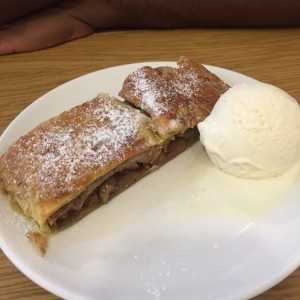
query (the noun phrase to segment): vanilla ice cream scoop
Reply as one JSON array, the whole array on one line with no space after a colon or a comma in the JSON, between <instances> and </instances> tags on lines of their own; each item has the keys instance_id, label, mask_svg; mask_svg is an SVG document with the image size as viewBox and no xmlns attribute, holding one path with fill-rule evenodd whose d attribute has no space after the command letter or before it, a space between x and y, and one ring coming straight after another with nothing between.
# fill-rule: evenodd
<instances>
[{"instance_id":1,"label":"vanilla ice cream scoop","mask_svg":"<svg viewBox=\"0 0 300 300\"><path fill-rule=\"evenodd\" d=\"M198 124L201 141L205 148L209 157L214 165L226 172L235 176L249 178L264 178L278 175L286 171L300 160L300 107L297 101L292 97L282 90L272 85L261 83L256 83L252 84L241 84L234 86L222 95L209 116L202 122Z\"/></svg>"}]
</instances>

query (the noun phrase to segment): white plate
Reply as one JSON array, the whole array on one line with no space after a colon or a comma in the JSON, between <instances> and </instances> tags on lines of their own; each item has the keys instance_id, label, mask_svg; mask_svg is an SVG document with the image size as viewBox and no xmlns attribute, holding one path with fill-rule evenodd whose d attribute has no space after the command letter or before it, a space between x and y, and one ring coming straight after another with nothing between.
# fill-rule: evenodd
<instances>
[{"instance_id":1,"label":"white plate","mask_svg":"<svg viewBox=\"0 0 300 300\"><path fill-rule=\"evenodd\" d=\"M34 226L9 209L7 199L1 195L0 204L0 246L9 259L29 278L52 293L66 299L173 299L247 299L264 291L277 283L299 266L300 258L300 200L300 169L299 164L283 176L267 180L248 180L235 178L223 173L212 166L199 143L151 175L147 177L71 228L50 238L47 255L42 259L25 236L25 231ZM91 98L101 91L117 95L125 76L145 63L120 66L98 71L76 79L57 88L40 98L20 114L5 131L0 140L0 154L16 139L41 121L73 106ZM241 74L215 67L207 67L231 85L243 82L255 81ZM175 64L168 62L146 63L154 66Z\"/></svg>"}]
</instances>

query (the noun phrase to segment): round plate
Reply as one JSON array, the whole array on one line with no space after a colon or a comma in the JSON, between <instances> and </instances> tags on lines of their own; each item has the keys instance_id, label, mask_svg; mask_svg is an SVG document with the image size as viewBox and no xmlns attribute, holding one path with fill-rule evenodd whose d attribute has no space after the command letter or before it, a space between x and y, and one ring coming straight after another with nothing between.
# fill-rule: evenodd
<instances>
[{"instance_id":1,"label":"round plate","mask_svg":"<svg viewBox=\"0 0 300 300\"><path fill-rule=\"evenodd\" d=\"M148 176L67 230L50 237L48 251L43 259L25 236L25 232L36 226L9 208L8 200L2 194L0 201L0 246L9 259L29 278L52 293L67 299L204 299L248 299L264 291L277 283L299 266L300 258L300 200L300 169L299 164L282 176L265 180L249 180L232 177L213 167L206 155L201 144L197 144L152 174ZM14 120L0 138L0 154L15 140L42 121L93 97L102 91L116 96L126 76L135 69L145 65L156 66L167 65L176 66L171 62L153 62L119 66L95 72L66 83L43 96L27 108ZM206 66L230 85L256 81L241 74L215 67Z\"/></svg>"}]
</instances>

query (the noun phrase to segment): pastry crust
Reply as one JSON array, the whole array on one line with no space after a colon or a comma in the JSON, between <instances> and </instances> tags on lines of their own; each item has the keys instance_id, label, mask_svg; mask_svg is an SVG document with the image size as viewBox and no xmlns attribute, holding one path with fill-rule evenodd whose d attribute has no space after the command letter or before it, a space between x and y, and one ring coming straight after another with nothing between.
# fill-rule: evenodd
<instances>
[{"instance_id":1,"label":"pastry crust","mask_svg":"<svg viewBox=\"0 0 300 300\"><path fill-rule=\"evenodd\" d=\"M91 183L131 157L162 141L156 134L149 129L149 119L138 111L116 99L106 96L99 96L94 99L76 107L44 122L12 144L0 159L0 178L5 184L5 190L11 193L12 197L16 200L26 214L36 220L43 230L47 229L46 220L52 213L70 201L88 187Z\"/></svg>"},{"instance_id":2,"label":"pastry crust","mask_svg":"<svg viewBox=\"0 0 300 300\"><path fill-rule=\"evenodd\" d=\"M43 256L46 254L47 246L48 244L47 239L45 236L38 232L36 232L30 231L26 233L26 236L40 252L41 256Z\"/></svg>"},{"instance_id":3,"label":"pastry crust","mask_svg":"<svg viewBox=\"0 0 300 300\"><path fill-rule=\"evenodd\" d=\"M55 230L77 221L137 181L173 158L199 140L199 132L195 126L208 115L219 97L230 87L199 64L183 57L178 62L178 68L164 67L153 68L145 66L130 74L125 80L120 94L125 100L124 102L103 94L42 123L12 144L0 158L0 190L7 192L19 205L25 214L35 220L39 225L41 231Z\"/></svg>"},{"instance_id":4,"label":"pastry crust","mask_svg":"<svg viewBox=\"0 0 300 300\"><path fill-rule=\"evenodd\" d=\"M178 62L178 68L166 67L168 66L154 68L145 66L131 73L125 80L119 95L145 112L151 117L151 126L154 131L158 132L161 137L166 138L192 127L207 117L221 94L227 90L229 86L216 76L210 72L203 66L185 57L181 57Z\"/></svg>"}]
</instances>

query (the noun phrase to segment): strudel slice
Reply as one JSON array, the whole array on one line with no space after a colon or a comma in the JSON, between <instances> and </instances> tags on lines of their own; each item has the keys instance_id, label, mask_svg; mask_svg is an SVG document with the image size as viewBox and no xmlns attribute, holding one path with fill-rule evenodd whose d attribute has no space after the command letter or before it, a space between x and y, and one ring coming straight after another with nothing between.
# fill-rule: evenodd
<instances>
[{"instance_id":1,"label":"strudel slice","mask_svg":"<svg viewBox=\"0 0 300 300\"><path fill-rule=\"evenodd\" d=\"M181 57L177 63L179 68L175 68L166 66L154 68L147 66L138 69L129 75L125 80L119 95L151 117L151 128L163 138L168 138L195 126L209 115L219 97L230 87L202 65L193 61L186 57Z\"/></svg>"},{"instance_id":2,"label":"strudel slice","mask_svg":"<svg viewBox=\"0 0 300 300\"><path fill-rule=\"evenodd\" d=\"M116 99L106 96L99 96L94 99L76 107L44 122L12 144L6 152L0 157L0 184L4 190L10 194L12 199L16 201L26 215L34 219L39 225L42 231L54 230L76 221L100 205L108 201L108 198L126 188L127 182L121 178L116 177L115 172L121 177L129 170L135 170L144 164L151 163L161 146L163 140L154 132L149 129L149 118L137 110Z\"/></svg>"},{"instance_id":3,"label":"strudel slice","mask_svg":"<svg viewBox=\"0 0 300 300\"><path fill-rule=\"evenodd\" d=\"M199 140L199 134L196 125L208 115L221 94L229 88L226 84L199 64L193 62L186 58L181 58L178 63L178 68L165 67L153 68L145 66L129 75L125 80L120 94L126 101L121 101L107 95L101 95L42 123L12 144L0 158L0 189L10 195L12 200L18 203L25 215L33 219L38 223L41 232L56 231L74 223L171 159ZM35 234L28 234L34 243L41 244Z\"/></svg>"}]
</instances>

